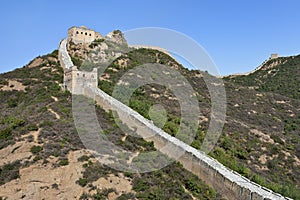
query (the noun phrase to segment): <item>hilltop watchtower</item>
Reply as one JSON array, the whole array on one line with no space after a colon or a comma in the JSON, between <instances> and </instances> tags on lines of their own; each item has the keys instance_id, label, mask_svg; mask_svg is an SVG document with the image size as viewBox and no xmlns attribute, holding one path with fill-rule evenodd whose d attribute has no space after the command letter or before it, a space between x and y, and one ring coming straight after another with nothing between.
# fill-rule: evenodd
<instances>
[{"instance_id":1,"label":"hilltop watchtower","mask_svg":"<svg viewBox=\"0 0 300 200\"><path fill-rule=\"evenodd\" d=\"M270 59L277 59L279 56L279 54L271 54Z\"/></svg>"},{"instance_id":2,"label":"hilltop watchtower","mask_svg":"<svg viewBox=\"0 0 300 200\"><path fill-rule=\"evenodd\" d=\"M99 33L84 26L76 27L74 26L68 29L68 42L71 41L76 44L83 43L81 44L89 43L93 42L95 39L99 39L103 38L100 33Z\"/></svg>"}]
</instances>

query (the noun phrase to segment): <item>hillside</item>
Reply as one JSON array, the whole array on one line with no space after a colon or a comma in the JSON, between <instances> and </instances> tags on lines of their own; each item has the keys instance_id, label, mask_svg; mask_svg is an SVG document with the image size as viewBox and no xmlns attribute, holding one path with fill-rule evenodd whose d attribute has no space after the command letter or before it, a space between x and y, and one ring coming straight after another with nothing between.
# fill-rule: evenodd
<instances>
[{"instance_id":1,"label":"hillside","mask_svg":"<svg viewBox=\"0 0 300 200\"><path fill-rule=\"evenodd\" d=\"M99 163L85 148L81 142L73 122L72 113L72 94L62 91L60 85L63 81L63 71L57 59L57 50L50 54L37 58L22 68L0 75L0 106L2 111L0 115L0 195L1 199L46 199L50 198L59 199L169 199L221 199L221 195L216 193L215 190L205 184L194 175L187 171L178 163L174 163L160 170L151 173L135 174L119 172ZM127 136L118 128L113 119L112 113L107 113L97 105L96 111L99 122L103 125L105 133L110 140L126 149L140 152L153 150L153 144L138 138Z\"/></svg>"},{"instance_id":2,"label":"hillside","mask_svg":"<svg viewBox=\"0 0 300 200\"><path fill-rule=\"evenodd\" d=\"M252 180L277 192L295 199L300 199L299 187L300 168L299 119L299 109L300 103L289 89L297 87L298 78L296 75L300 69L297 62L298 57L285 58L284 68L274 60L267 62L264 67L247 76L236 76L232 78L224 78L227 96L227 115L223 133L210 155L225 165ZM110 95L121 76L131 69L145 63L159 63L169 66L178 70L184 75L195 90L201 112L199 128L195 140L191 145L200 149L210 120L210 108L211 104L208 90L202 77L209 75L204 72L192 71L186 69L164 53L155 50L145 49L139 49L124 54L112 62L100 78L99 87ZM163 105L167 112L167 120L163 127L165 131L174 136L178 130L180 115L180 109L178 101L173 93L158 84L152 84L141 87L133 93L129 105L145 117L149 119L149 110L152 105L159 104ZM73 58L76 57L74 49L84 48L83 46L71 46L69 50ZM85 48L85 52L100 51L96 47ZM275 67L277 71L276 76L269 77L268 75L273 73ZM273 86L282 84L281 87L276 88ZM158 119L154 124L160 125ZM98 66L94 63L93 67Z\"/></svg>"},{"instance_id":3,"label":"hillside","mask_svg":"<svg viewBox=\"0 0 300 200\"><path fill-rule=\"evenodd\" d=\"M258 91L269 92L280 94L284 96L300 100L300 92L299 88L300 76L300 55L296 55L298 56L282 57L268 60L259 67L259 70L256 70L255 72L248 75L234 76L229 76L225 78L227 80L236 84L250 88L253 88Z\"/></svg>"},{"instance_id":4,"label":"hillside","mask_svg":"<svg viewBox=\"0 0 300 200\"><path fill-rule=\"evenodd\" d=\"M0 75L0 106L2 111L0 118L0 149L1 153L0 166L0 197L8 197L12 199L28 199L52 196L57 198L94 199L106 198L111 199L221 199L222 195L218 193L194 175L184 169L179 163L175 163L155 172L140 174L134 174L119 172L99 163L85 148L78 135L72 118L72 95L60 87L63 82L63 71L57 57L57 50L49 54L35 59L24 67L11 72ZM269 60L254 73L246 76L229 76L224 79L227 96L227 115L223 132L210 155L226 166L255 182L283 195L300 200L300 170L299 93L298 89L300 65L299 56ZM211 103L209 92L203 78L204 76L214 78L205 72L189 70L180 65L172 58L160 51L152 49L132 49L123 44L119 45L105 39L98 39L87 45L70 43L68 49L73 62L79 69L89 71L96 66L100 75L99 88L111 95L115 85L119 84L119 79L129 70L146 63L159 63L177 70L184 76L195 91L194 97L198 100L200 110L199 119L200 123L194 140L191 145L196 148L200 149L210 121ZM129 106L154 123L172 136L176 136L180 121L180 104L174 93L158 83L148 84L138 88L131 97ZM111 112L105 112L101 107L96 106L97 118L109 140L125 149L139 153L154 150L153 143L126 134L117 125ZM151 116L152 105L162 105L167 112L157 116ZM164 114L168 118L162 123ZM100 52L100 59L96 59Z\"/></svg>"}]
</instances>

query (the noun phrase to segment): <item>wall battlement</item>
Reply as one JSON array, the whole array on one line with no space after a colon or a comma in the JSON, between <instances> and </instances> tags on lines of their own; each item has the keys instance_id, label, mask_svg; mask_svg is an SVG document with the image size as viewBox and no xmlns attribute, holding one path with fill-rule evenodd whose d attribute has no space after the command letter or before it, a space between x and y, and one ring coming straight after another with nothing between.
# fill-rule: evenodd
<instances>
[{"instance_id":1,"label":"wall battlement","mask_svg":"<svg viewBox=\"0 0 300 200\"><path fill-rule=\"evenodd\" d=\"M68 42L72 42L75 44L89 44L93 42L95 40L102 39L109 40L116 43L120 44L127 45L127 42L122 32L118 30L115 30L107 34L105 37L100 34L100 33L88 28L84 26L76 27L74 26L69 29L68 30Z\"/></svg>"},{"instance_id":2,"label":"wall battlement","mask_svg":"<svg viewBox=\"0 0 300 200\"><path fill-rule=\"evenodd\" d=\"M64 71L64 81L65 89L69 90L73 94L83 94L83 88L89 85L90 85L93 87L98 87L98 81L97 68L94 68L92 72L79 71L76 66L73 66L71 69L67 70Z\"/></svg>"},{"instance_id":3,"label":"wall battlement","mask_svg":"<svg viewBox=\"0 0 300 200\"><path fill-rule=\"evenodd\" d=\"M88 85L90 85L94 87L98 87L98 73L97 68L95 68L90 72L82 71L78 70L77 66L74 66L70 57L67 51L67 45L68 41L67 39L63 39L60 44L59 47L59 58L61 65L64 69L64 80L63 87L64 89L69 91L73 94L83 94L83 88L84 88Z\"/></svg>"},{"instance_id":4,"label":"wall battlement","mask_svg":"<svg viewBox=\"0 0 300 200\"><path fill-rule=\"evenodd\" d=\"M176 152L181 152L182 156L178 160L185 168L193 173L210 185L214 187L217 191L223 194L227 199L250 200L280 200L289 199L278 194L253 182L237 173L229 169L211 157L200 151L171 136L155 126L150 122L138 113L122 103L107 94L98 88L98 83L97 70L90 72L83 72L74 67L66 48L67 40L65 39L60 43L59 50L59 58L61 65L64 69L65 73L65 88L74 94L81 94L93 99L106 110L113 110L117 112L121 120L130 128L135 129L137 128L137 133L146 140L154 142L155 147L163 153L172 158L176 158L174 151L170 151L170 149L176 149ZM168 143L172 148L164 148ZM150 138L146 136L154 135Z\"/></svg>"},{"instance_id":5,"label":"wall battlement","mask_svg":"<svg viewBox=\"0 0 300 200\"><path fill-rule=\"evenodd\" d=\"M81 44L89 43L93 42L95 39L99 39L103 38L100 33L97 32L93 30L87 28L83 26L79 27L74 27L76 26L72 27L68 30L68 42L72 41L72 42L76 44L83 43Z\"/></svg>"}]
</instances>

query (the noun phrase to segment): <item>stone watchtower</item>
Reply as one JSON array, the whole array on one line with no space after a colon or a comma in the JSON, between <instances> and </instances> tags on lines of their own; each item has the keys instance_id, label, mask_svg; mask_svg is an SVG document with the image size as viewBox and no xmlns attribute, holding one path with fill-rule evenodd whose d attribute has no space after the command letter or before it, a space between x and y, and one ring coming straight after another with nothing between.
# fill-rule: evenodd
<instances>
[{"instance_id":1,"label":"stone watchtower","mask_svg":"<svg viewBox=\"0 0 300 200\"><path fill-rule=\"evenodd\" d=\"M78 70L79 65L75 67L67 50L68 42L72 42L76 44L88 44L92 42L96 39L104 38L99 33L87 28L82 26L83 27L71 27L68 31L68 38L61 41L59 48L59 59L61 64L64 69L64 82L63 87L67 90L74 94L84 94L84 90L86 86L90 86L96 88L98 87L98 77L97 68L95 68L90 72L82 71Z\"/></svg>"},{"instance_id":2,"label":"stone watchtower","mask_svg":"<svg viewBox=\"0 0 300 200\"><path fill-rule=\"evenodd\" d=\"M271 54L270 59L277 59L279 56L279 54Z\"/></svg>"},{"instance_id":3,"label":"stone watchtower","mask_svg":"<svg viewBox=\"0 0 300 200\"><path fill-rule=\"evenodd\" d=\"M98 77L97 68L95 68L90 72L82 71L78 70L78 66L74 66L70 56L67 49L69 43L71 42L75 44L89 44L98 39L104 39L116 43L120 45L128 45L121 31L117 30L111 32L104 37L99 33L95 31L84 26L76 27L74 26L68 29L68 38L61 41L59 48L59 59L61 64L64 69L64 83L63 87L68 90L73 94L84 94L84 90L85 86L90 86L96 88L98 87Z\"/></svg>"},{"instance_id":4,"label":"stone watchtower","mask_svg":"<svg viewBox=\"0 0 300 200\"><path fill-rule=\"evenodd\" d=\"M73 66L73 67L69 69L65 69L64 76L64 83L65 89L66 89L72 92L70 93L77 94L83 94L84 92L84 87L89 85L95 88L99 87L98 86L98 79L97 68L95 68L90 72L83 71L79 71L76 66Z\"/></svg>"},{"instance_id":5,"label":"stone watchtower","mask_svg":"<svg viewBox=\"0 0 300 200\"><path fill-rule=\"evenodd\" d=\"M68 30L68 42L72 41L73 43L77 44L82 43L80 44L90 43L94 41L95 39L99 39L103 38L100 33L97 32L93 30L89 29L84 26L76 27L74 26L69 29Z\"/></svg>"}]
</instances>

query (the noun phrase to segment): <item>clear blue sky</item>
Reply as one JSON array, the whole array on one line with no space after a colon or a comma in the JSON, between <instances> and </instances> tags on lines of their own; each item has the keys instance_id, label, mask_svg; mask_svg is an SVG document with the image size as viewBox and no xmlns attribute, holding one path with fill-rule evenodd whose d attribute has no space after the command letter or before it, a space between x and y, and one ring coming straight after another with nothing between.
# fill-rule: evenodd
<instances>
[{"instance_id":1,"label":"clear blue sky","mask_svg":"<svg viewBox=\"0 0 300 200\"><path fill-rule=\"evenodd\" d=\"M273 53L278 53L283 56L300 54L300 0L253 0L249 1L233 0L222 1L210 0L174 0L170 1L156 0L147 1L135 0L123 1L119 0L109 1L83 1L74 0L70 1L54 0L49 1L37 0L33 1L9 0L3 0L0 4L1 45L0 50L0 72L5 72L24 65L37 56L49 53L57 48L59 41L66 36L68 28L74 25L79 26L84 25L100 32L104 35L114 29L126 30L144 27L162 27L176 30L190 36L205 48L217 65L222 75L249 71L255 68Z\"/></svg>"}]
</instances>

